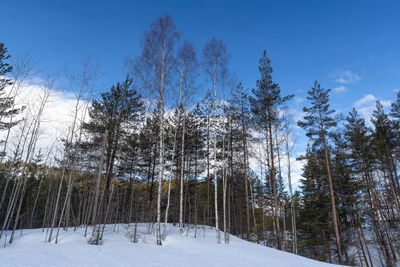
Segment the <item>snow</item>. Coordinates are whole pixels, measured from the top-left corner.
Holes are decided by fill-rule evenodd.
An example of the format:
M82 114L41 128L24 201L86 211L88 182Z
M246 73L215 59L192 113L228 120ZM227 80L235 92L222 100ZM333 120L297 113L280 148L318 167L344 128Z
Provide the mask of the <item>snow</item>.
M138 243L132 243L129 237L132 232L132 224L130 228L125 225L117 225L114 233L114 225L106 226L102 245L91 245L87 244L88 237L83 236L84 228L79 228L75 231L71 228L67 231L61 230L58 244L44 242L47 234L40 229L23 230L22 235L17 231L13 244L9 244L3 249L4 238L0 239L1 244L0 251L0 266L78 266L82 267L91 266L186 266L194 267L199 266L260 266L283 267L293 267L336 266L320 262L253 243L231 236L229 244L216 244L215 229L208 227L198 229L198 237L194 239L194 230L190 229L188 234L179 235L179 228L169 224L167 228L167 236L162 246L156 246L154 234L146 234L148 225L141 224L138 228Z

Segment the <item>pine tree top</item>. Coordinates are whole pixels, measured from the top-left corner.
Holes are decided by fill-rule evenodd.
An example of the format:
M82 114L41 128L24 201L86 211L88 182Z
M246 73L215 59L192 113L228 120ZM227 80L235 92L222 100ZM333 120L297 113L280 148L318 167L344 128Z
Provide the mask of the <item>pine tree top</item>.
M335 112L335 110L331 109L329 103L329 94L332 89L326 89L321 87L317 80L308 92L307 100L309 100L312 106L308 107L304 107L303 110L305 114L304 119L298 122L298 126L302 127L307 131L306 135L310 138L314 140L318 143L320 139L324 136L329 136L333 137L333 133L330 132L329 129L337 125L337 119L333 115Z

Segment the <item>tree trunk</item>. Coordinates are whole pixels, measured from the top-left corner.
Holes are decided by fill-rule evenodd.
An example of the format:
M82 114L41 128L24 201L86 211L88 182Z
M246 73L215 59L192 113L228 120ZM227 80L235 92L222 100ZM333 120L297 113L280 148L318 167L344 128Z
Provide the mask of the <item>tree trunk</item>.
M285 138L287 162L288 181L289 187L290 206L291 208L291 221L292 233L293 243L292 252L297 255L297 237L296 220L296 216L294 203L293 196L292 186L291 175L291 162L290 158L289 139L289 134L287 131Z
M243 173L245 190L246 211L247 233L247 240L251 239L250 238L250 219L249 202L248 195L249 197L248 191L248 187L247 168L247 164L248 166L247 159L247 137L245 124L244 117L244 112L242 107L242 135L243 155L243 169L244 169Z
M159 143L160 147L159 156L159 173L158 182L157 205L157 216L156 237L157 245L162 245L161 238L161 231L160 227L161 215L161 202L162 186L164 171L164 89L165 67L165 60L166 40L164 36L163 44L161 73L160 96L160 108Z
M269 142L270 149L271 165L271 178L272 186L274 201L275 223L275 231L277 247L280 251L281 249L281 245L280 228L279 217L278 202L277 198L276 179L275 175L274 156L273 138L272 131L272 120L270 110L268 106L268 120Z
M344 263L343 260L341 246L339 230L338 223L338 219L336 207L334 194L332 180L330 167L328 149L325 136L325 130L322 118L320 113L320 124L322 132L322 138L324 149L324 153L328 177L329 189L331 204L333 221L334 231L336 239L336 244L339 261L340 265Z
M215 223L216 235L217 243L220 243L219 219L218 216L218 190L217 169L217 133L216 129L217 125L217 116L216 111L217 107L216 98L216 61L214 64L214 77L213 81L214 91L214 113L213 120L214 118L213 133L214 142L213 153L213 157L214 161L213 165L214 179L214 191L215 211Z

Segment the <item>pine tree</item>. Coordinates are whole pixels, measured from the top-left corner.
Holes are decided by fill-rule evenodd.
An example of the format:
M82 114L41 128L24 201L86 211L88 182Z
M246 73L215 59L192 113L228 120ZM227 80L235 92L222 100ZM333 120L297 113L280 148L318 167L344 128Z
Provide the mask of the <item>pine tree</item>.
M19 121L7 122L7 119L12 116L21 112L25 107L18 108L14 108L14 98L12 97L6 96L6 88L12 85L13 81L6 76L11 72L13 68L8 61L10 58L8 51L4 44L5 43L0 43L0 130L5 130L10 128L14 126L19 123Z
M351 162L348 153L349 149L343 133L336 133L334 140L334 146L330 149L332 156L331 164L332 166L333 187L336 194L337 203L341 203L337 207L339 224L341 236L342 250L346 259L346 264L352 264L352 260L348 253L348 248L353 245L353 232L354 228L353 221L357 214L359 214L359 206L361 198L360 192L362 185L362 181L357 176L353 175Z
M327 173L327 177L329 185L329 189L331 204L333 224L336 240L336 246L340 264L343 264L340 236L338 222L338 218L331 172L330 157L328 149L328 138L333 137L333 133L329 130L337 125L335 118L331 115L336 111L331 109L330 110L329 99L329 92L332 90L322 88L316 80L313 87L307 92L308 94L307 98L311 103L310 108L304 107L303 110L306 114L303 121L299 121L298 125L307 131L306 135L313 141L315 146L323 146L325 162Z
M393 124L388 115L384 110L382 103L378 100L376 103L376 108L373 112L371 120L375 127L374 138L373 142L376 156L380 163L382 170L386 170L389 176L390 182L390 186L392 189L394 198L399 206L399 201L396 195L400 195L400 186L398 177L397 172L397 167L393 155L393 149L395 145L396 135L393 128Z
M374 232L376 236L377 244L384 253L384 257L388 266L393 266L393 260L391 251L389 241L385 232L388 228L384 227L382 220L382 214L383 214L381 201L384 200L377 189L379 187L378 183L375 179L377 170L381 157L376 157L377 145L382 143L377 141L377 133L367 127L363 118L353 109L346 118L345 129L346 127L345 136L347 143L347 149L352 149L349 158L353 174L357 176L361 175L362 190L364 197L365 213L360 215L357 220L363 236L362 225L362 220L371 221ZM380 128L384 125L389 126L389 122L379 102L378 107L375 113L374 121L380 125L378 128ZM367 248L368 244L364 242Z
M394 150L396 157L397 161L399 161L400 157L400 137L399 139L400 133L400 90L399 90L396 95L396 99L391 105L391 110L390 115L393 119L392 118L393 124L393 129L395 134L397 138L394 141Z
M10 56L4 43L0 43L0 131L4 130L8 130L20 122L17 120L13 120L7 121L7 119L11 118L15 115L23 111L25 107L18 108L14 108L14 98L6 96L6 88L12 85L13 81L6 76L11 72L13 68L8 62ZM2 196L0 202L0 210L2 209L5 199L7 191L10 181L12 175L8 175L6 182L3 189ZM6 144L4 144L4 148L0 154L1 159L0 162L2 163L5 156ZM7 144L7 141L1 141Z
M324 167L324 151L316 147L308 147L305 155L300 158L305 161L302 171L301 187L300 185L302 197L299 209L298 228L300 254L313 258L326 261L330 251L329 242L333 231L328 228L330 215L329 188L326 178L327 171Z
M114 165L121 149L121 142L137 125L141 118L143 107L141 97L134 88L132 79L127 77L125 81L112 86L109 91L101 94L101 100L94 99L89 110L89 115L90 119L88 123L83 123L83 127L88 134L90 134L91 139L87 145L90 145L93 149L97 150L98 144L102 143L103 137L103 132L108 131L105 162L106 178L106 192L110 192L111 179L114 173Z
M392 102L391 107L391 111L390 115L395 118L395 119L399 121L400 119L400 90L399 90L396 95L396 101Z
M374 193L374 183L371 178L374 170L375 161L372 144L372 137L371 132L365 124L365 120L359 115L355 108L346 117L344 136L346 142L345 147L347 151L348 164L353 176L357 179L358 183L357 187L360 195L356 202L357 206L352 203L353 207L360 208L353 213L354 226L361 229L363 240L359 238L361 246L364 243L370 259L368 244L365 240L364 234L362 228L362 222L360 218L367 219L369 215L369 219L372 223L372 226L375 233L379 233L380 231L379 222L376 220L377 216L375 206L376 208L375 202L373 197L371 197ZM384 249L382 241L377 244ZM365 206L365 211L360 210ZM365 251L362 255L366 258ZM359 233L358 228L357 230L357 236ZM372 266L372 260L369 259ZM365 259L366 263L368 259Z
M259 124L268 132L269 138L269 148L271 165L271 169L270 169L274 201L275 217L275 226L276 244L278 249L281 249L281 239L278 205L276 181L276 176L274 152L272 129L275 122L277 121L279 108L282 104L293 98L293 95L289 95L281 98L281 91L279 85L272 80L272 74L273 70L271 66L271 60L266 56L266 52L265 50L259 62L259 69L261 76L260 80L257 81L257 88L252 90L254 97L250 97L250 101L252 105L252 110Z

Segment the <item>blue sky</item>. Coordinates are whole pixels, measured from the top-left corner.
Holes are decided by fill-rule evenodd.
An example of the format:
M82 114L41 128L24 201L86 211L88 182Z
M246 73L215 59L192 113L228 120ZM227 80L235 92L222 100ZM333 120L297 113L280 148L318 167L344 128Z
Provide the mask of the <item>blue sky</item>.
M84 57L91 56L97 60L104 75L103 80L105 89L112 83L122 79L125 75L123 64L125 58L132 58L140 53L139 45L143 32L157 15L168 13L173 17L178 28L183 34L183 38L192 41L200 54L203 44L213 36L224 40L231 55L230 69L246 87L253 88L258 77L257 63L262 51L266 49L275 70L274 78L280 85L284 93L294 93L300 98L304 98L305 92L312 84L315 79L319 80L323 87L338 88L332 95L333 104L337 109L346 110L356 101L368 94L384 99L393 99L394 89L399 88L400 66L400 2L372 1L73 1L27 1L3 0L1 5L2 21L0 25L0 41L5 42L11 54L22 54L31 50L32 57L38 61L43 73L54 73L65 65L77 66Z
M182 34L182 40L186 39L194 43L199 55L204 44L213 37L224 40L231 55L230 70L248 88L253 88L259 76L257 67L259 58L265 48L272 61L275 81L280 84L283 94L295 93L296 97L291 106L301 116L300 110L305 104L306 92L316 79L323 87L332 88L332 106L339 111L348 112L354 105L367 117L371 112L377 99L382 99L386 108L394 98L396 89L400 88L400 1L340 1L317 0L289 1L139 1L40 1L1 0L0 42L5 42L11 55L24 54L29 51L38 63L42 76L62 70L63 66L78 67L80 61L89 56L97 60L103 75L99 91L105 91L114 83L124 78L126 71L123 66L125 59L138 56L143 32L157 16L167 13L172 16L178 29ZM301 136L296 152L304 151L306 139ZM58 89L66 89L61 81Z

